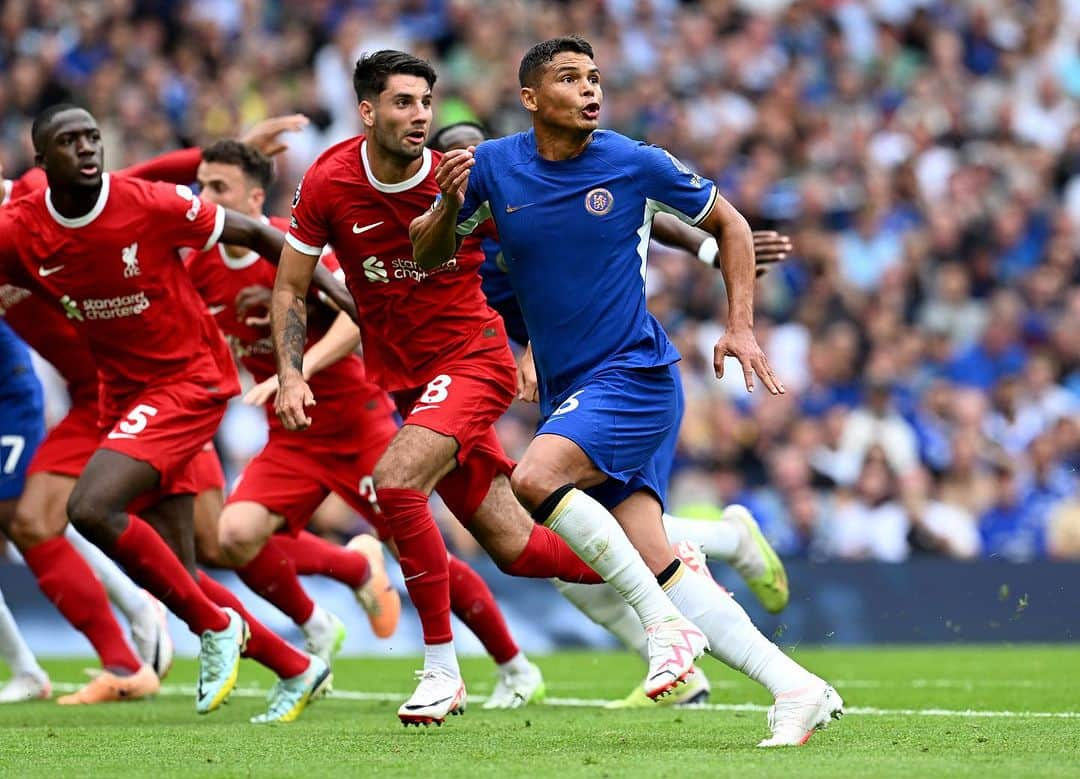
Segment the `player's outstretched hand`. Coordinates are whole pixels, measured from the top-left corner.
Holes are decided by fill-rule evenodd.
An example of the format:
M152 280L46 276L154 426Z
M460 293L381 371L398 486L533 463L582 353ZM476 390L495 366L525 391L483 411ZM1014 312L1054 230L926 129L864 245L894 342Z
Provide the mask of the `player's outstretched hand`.
M240 141L255 147L264 154L271 157L281 153L288 149L288 145L279 138L284 132L297 132L308 124L309 120L306 115L299 113L273 117L260 121L241 136Z
M534 360L530 343L517 364L517 395L520 400L532 403L538 402L538 390L537 377Z
M257 407L263 405L272 399L277 392L279 384L277 376L275 375L265 380L254 385L243 397L243 403Z
M270 288L260 285L251 285L242 289L236 296L235 305L237 321L252 327L269 326L270 322L270 315L269 311L271 303L272 292ZM248 313L253 309L262 309L263 313L249 317Z
M305 409L317 404L308 384L299 374L294 374L287 377L279 388L275 403L275 412L287 430L294 431L307 429L311 424L311 420L308 416Z
M443 198L445 205L456 210L463 205L469 174L475 163L474 155L475 147L471 146L465 149L457 149L446 153L436 167L435 172L435 179Z
M784 261L793 249L793 245L789 236L771 230L769 231L756 231L752 233L756 264L756 272L758 276L764 275L772 264Z
M754 389L754 373L759 376L771 394L782 394L786 391L783 385L773 372L764 353L758 344L752 330L748 328L733 329L729 328L719 340L714 348L714 364L715 374L718 379L723 377L725 357L732 356L739 360L742 367L747 391L752 393Z

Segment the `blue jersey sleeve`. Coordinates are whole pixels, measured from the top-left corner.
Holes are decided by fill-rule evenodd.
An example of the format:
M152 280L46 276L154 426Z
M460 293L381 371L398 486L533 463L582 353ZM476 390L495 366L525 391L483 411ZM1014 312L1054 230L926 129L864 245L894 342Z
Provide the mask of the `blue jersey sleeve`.
M469 176L464 202L458 214L457 235L466 236L472 233L478 225L491 217L491 209L488 200L489 189L487 183L488 172L491 167L491 154L482 147L477 147L475 154L475 164Z
M696 174L675 157L660 147L642 144L640 148L639 173L638 183L655 209L673 214L688 224L695 225L704 220L712 210L718 194L715 185L710 181Z

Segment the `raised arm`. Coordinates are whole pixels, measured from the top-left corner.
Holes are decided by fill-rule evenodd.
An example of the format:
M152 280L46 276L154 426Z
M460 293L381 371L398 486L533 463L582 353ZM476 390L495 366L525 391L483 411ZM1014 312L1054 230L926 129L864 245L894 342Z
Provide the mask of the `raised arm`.
M450 260L457 250L459 239L456 232L458 215L464 200L470 171L474 164L473 147L448 152L435 168L435 177L441 193L439 200L429 211L412 221L409 232L412 243L415 261L425 269L434 268Z
M271 330L278 367L279 390L274 410L288 430L304 430L312 423L304 409L315 404L315 399L303 376L304 349L307 337L307 318L306 295L319 258L302 253L286 244L281 252L271 300Z

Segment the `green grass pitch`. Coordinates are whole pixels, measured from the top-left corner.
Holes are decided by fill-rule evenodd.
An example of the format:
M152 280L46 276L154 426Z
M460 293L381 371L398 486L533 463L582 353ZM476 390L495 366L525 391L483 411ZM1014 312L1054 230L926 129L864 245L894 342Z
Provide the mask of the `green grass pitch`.
M829 777L867 776L956 777L1080 776L1080 650L1071 646L797 649L796 658L833 682L847 703L849 714L800 749L765 751L753 746L766 734L764 708L769 702L765 692L709 659L703 664L714 684L711 709L607 711L594 701L621 697L641 677L642 666L628 654L568 653L536 658L546 675L551 703L511 712L484 712L475 699L464 717L451 718L443 728L405 729L396 721L396 707L412 687L417 658L339 660L335 668L335 694L311 707L298 723L280 726L250 726L247 718L261 711L270 676L250 662L243 663L238 693L219 712L200 718L193 709L194 662L178 662L157 700L82 708L40 702L0 707L0 775L24 777L227 776L280 777L509 777L754 776ZM491 662L474 658L464 662L466 680L474 699L489 691L493 678ZM65 689L81 680L85 661L47 661L55 686Z

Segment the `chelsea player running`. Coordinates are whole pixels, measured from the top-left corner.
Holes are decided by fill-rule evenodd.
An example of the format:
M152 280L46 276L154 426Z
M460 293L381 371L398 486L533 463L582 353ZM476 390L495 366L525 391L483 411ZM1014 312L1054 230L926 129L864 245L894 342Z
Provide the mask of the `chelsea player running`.
M670 367L680 356L644 304L645 261L653 216L663 210L716 236L729 303L729 322L714 351L714 370L721 377L725 356L739 359L748 391L753 391L755 373L774 395L783 392L753 334L754 257L750 231L744 218L706 182L662 150L597 128L602 100L599 71L589 43L575 36L551 39L528 50L519 69L522 104L532 114L533 130L446 155L435 173L442 195L431 210L411 225L416 261L432 268L452 258L459 239L493 217L504 248L504 258L529 331L538 377L543 423L512 477L514 492L535 517L557 532L635 607L650 640L696 656L703 649L767 687L777 701L768 714L771 736L761 746L799 745L842 713L842 700L832 687L794 662L756 630L741 607L709 581L673 559L661 521L664 492L655 454L675 422L676 392ZM651 669L648 684L657 685L665 669Z

